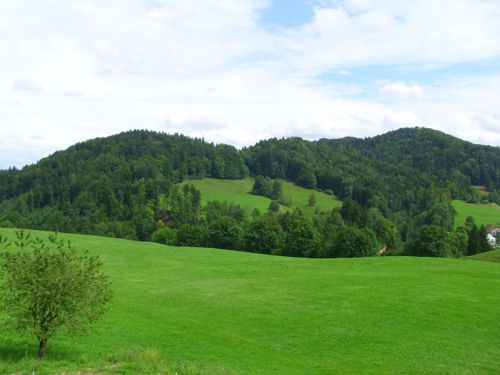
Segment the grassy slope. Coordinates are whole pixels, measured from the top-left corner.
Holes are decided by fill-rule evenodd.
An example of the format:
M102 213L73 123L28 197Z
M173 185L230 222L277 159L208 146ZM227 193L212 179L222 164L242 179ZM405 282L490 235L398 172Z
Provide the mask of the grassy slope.
M208 178L201 180L190 180L185 182L192 184L201 192L203 206L208 201L214 200L234 202L243 206L256 207L262 212L266 212L270 202L271 201L267 198L250 194L253 184L253 179L249 178L242 180L221 180ZM457 212L455 220L455 227L465 222L466 216L473 216L477 225L487 224L500 225L500 206L493 204L471 204L458 200L454 200L453 205ZM294 183L284 181L283 186L283 195L292 197L292 207L300 206L306 215L313 215L315 208L307 206L309 197L313 191L293 184ZM325 193L315 192L317 201L316 206L325 211L342 205L342 202L335 197L324 194Z
M483 225L490 224L500 226L500 206L493 203L491 204L470 204L463 201L453 200L453 206L457 212L457 216L455 218L455 227L465 222L467 216L474 216L475 222L478 226Z
M261 196L257 196L250 194L253 186L253 179L249 178L242 180L221 180L208 178L201 180L190 180L185 182L192 184L201 192L203 206L208 201L216 200L234 202L244 206L257 207L262 213L267 211L270 203L269 199ZM293 184L294 183L283 181L283 195L292 197L292 207L300 206L306 214L311 215L314 213L315 207L306 206L308 202L309 197L313 191ZM317 201L316 206L324 211L341 206L341 202L335 197L319 192L315 192Z
M493 262L500 263L500 250L495 250L487 252L478 254L469 257L470 259L488 261Z
M64 235L80 248L99 254L113 282L115 297L110 310L98 332L82 338L58 336L48 343L47 359L59 357L72 362L91 361L121 349L139 346L159 349L170 358L182 358L208 365L232 368L243 374L325 374L340 373L363 374L426 374L430 373L477 374L497 373L500 369L500 326L497 319L500 306L500 266L494 263L447 259L388 257L353 259L304 259L277 257L213 249L177 248L153 244L88 236ZM36 342L8 338L0 341L0 362L10 356L16 360L24 356L26 351L36 352ZM0 233L13 238L12 230L0 229Z

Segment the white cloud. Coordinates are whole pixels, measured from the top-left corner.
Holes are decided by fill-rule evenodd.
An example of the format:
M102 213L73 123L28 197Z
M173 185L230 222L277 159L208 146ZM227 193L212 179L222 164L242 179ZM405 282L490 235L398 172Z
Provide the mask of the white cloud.
M407 111L402 111L394 112L391 110L387 110L384 118L383 123L386 128L395 129L403 127L411 127L422 126L419 120L415 114L411 112Z
M444 66L452 63L473 61L497 57L500 53L498 38L500 34L500 4L494 1L435 1L431 0L399 1L386 0L370 1L343 0L330 2L334 7L316 7L314 21L298 29L288 30L287 35L294 39L289 57L295 64L314 69L323 69L327 66L331 67L352 65L357 66L376 64L430 64L434 66Z
M13 91L14 90L23 90L30 91L35 93L39 93L43 91L43 87L38 84L37 82L32 79L28 77L26 78L17 78L14 82L12 86Z
M328 1L316 8L313 22L294 28L268 28L259 24L258 14L269 2L265 0L137 0L124 2L116 0L62 1L3 0L0 4L0 127L3 145L0 149L0 168L34 162L54 151L93 137L110 135L130 129L145 128L170 132L177 131L216 142L227 142L239 147L252 144L263 138L295 135L310 138L352 136L372 136L400 126L429 126L476 142L500 144L498 106L500 94L500 72L483 75L448 75L427 83L403 82L388 76L385 81L344 83L356 77L356 68L361 66L408 65L416 69L428 69L464 62L494 61L499 58L500 2L475 0L416 1L362 0ZM342 84L316 79L324 72L335 72ZM43 142L33 135L43 135Z
M417 84L413 84L409 86L404 82L395 82L393 83L389 83L385 85L379 89L379 93L383 96L398 99L402 99L421 98L423 94L423 88Z
M167 116L167 117L161 127L166 133L174 133L176 132L195 137L199 137L203 134L210 132L228 130L229 126L221 123L213 119L203 118L199 118L197 119L188 117L185 113L177 111Z

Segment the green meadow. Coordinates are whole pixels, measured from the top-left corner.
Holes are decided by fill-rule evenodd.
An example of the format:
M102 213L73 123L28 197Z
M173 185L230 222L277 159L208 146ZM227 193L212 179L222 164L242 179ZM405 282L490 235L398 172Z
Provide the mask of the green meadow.
M257 374L491 374L500 372L500 264L470 260L402 257L377 257L353 259L300 259L205 248L181 248L109 238L63 234L81 249L89 249L92 254L99 254L112 281L115 297L103 322L97 326L97 331L82 337L61 335L49 340L45 362L41 365L33 359L37 352L37 341L9 334L0 338L0 373L30 374L35 366L37 375L60 373L75 374L99 364L99 369L92 368L92 373L149 374L147 370L126 371L119 359L144 347L144 356L153 359L161 355L170 360L196 364L207 373ZM0 233L13 239L13 230L0 228ZM49 233L32 231L34 235L45 237ZM113 358L118 359L117 367L109 367ZM200 373L178 371L180 375Z
M207 201L211 201L215 200L233 202L239 204L243 207L257 207L262 213L267 212L270 203L270 199L260 196L252 195L253 178L246 178L242 180L223 180L207 178L200 180L190 180L185 182L193 185L201 192L202 198L202 205L205 205ZM324 211L329 210L335 207L340 207L343 203L336 197L301 187L287 181L283 181L283 195L292 198L292 208L299 206L306 215L312 216L316 207ZM317 200L315 207L307 206L310 195L314 192ZM283 210L290 210L288 207L282 206Z
M467 203L463 201L457 200L453 200L453 206L457 212L455 219L455 227L459 226L462 223L464 223L467 217L470 216L474 217L477 226L490 224L500 226L500 206L494 203L484 204L473 204Z

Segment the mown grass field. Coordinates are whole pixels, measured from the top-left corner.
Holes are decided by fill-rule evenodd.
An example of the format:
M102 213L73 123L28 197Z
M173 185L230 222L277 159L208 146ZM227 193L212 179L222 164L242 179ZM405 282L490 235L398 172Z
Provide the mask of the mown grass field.
M490 224L500 226L500 207L496 204L492 203L488 204L473 204L467 203L463 201L457 200L453 200L453 205L457 213L455 220L455 227L465 222L468 215L474 217L477 226Z
M64 235L80 248L99 254L112 281L115 297L110 310L96 332L83 337L58 336L48 342L46 363L37 368L37 375L69 372L87 368L114 353L141 347L157 351L174 361L180 359L215 368L225 367L239 374L490 374L500 373L500 264L467 260L400 257L381 257L354 259L306 259L278 257L214 249L169 247L157 244L89 236ZM8 335L0 340L0 367L21 374L32 374L25 356L35 356L38 348L35 341ZM13 239L13 230L0 229L1 233ZM121 371L119 366L107 372ZM42 237L47 233L32 231Z
M233 202L241 205L242 207L247 206L252 208L257 207L262 213L267 212L270 203L270 199L261 196L257 196L250 194L253 186L253 178L248 178L241 180L221 180L208 178L201 180L187 180L183 182L194 185L201 192L202 198L202 205L205 205L207 201L211 201L215 200ZM317 207L324 211L341 206L342 202L333 196L318 192L295 185L291 182L283 181L283 195L288 196L292 198L292 209L297 206L301 208L305 214L311 216ZM316 203L315 207L308 206L308 199L314 191L316 198ZM282 206L282 210L290 210L288 207Z

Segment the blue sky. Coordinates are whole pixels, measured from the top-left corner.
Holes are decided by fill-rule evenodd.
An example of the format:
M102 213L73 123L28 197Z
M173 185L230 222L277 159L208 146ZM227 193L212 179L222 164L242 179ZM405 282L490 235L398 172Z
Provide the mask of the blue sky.
M266 26L295 27L312 21L314 14L313 8L320 3L317 1L289 0L278 0L274 1L271 1L268 7L264 8L261 12L259 23Z
M34 163L43 157L86 139L111 135L131 129L143 128L170 133L176 132L242 147L270 137L300 136L308 139L375 136L400 127L427 126L479 144L500 146L500 2L479 0L310 0L132 0L125 2L117 0L2 0L0 7L0 169Z

